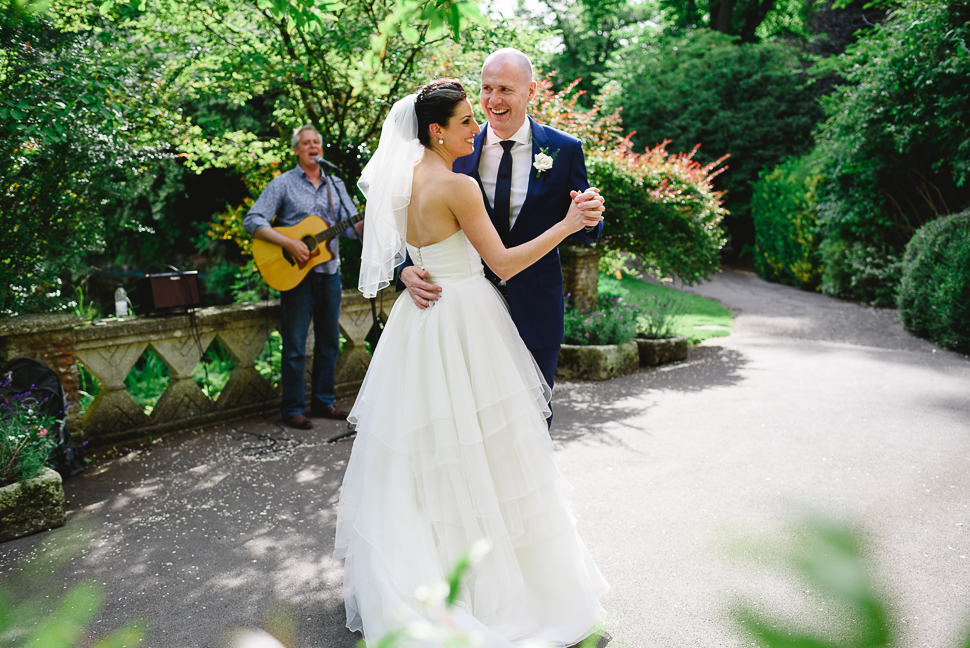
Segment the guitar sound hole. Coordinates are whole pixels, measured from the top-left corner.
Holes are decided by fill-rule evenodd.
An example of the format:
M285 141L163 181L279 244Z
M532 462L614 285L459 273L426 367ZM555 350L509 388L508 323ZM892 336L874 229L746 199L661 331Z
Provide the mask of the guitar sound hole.
M301 239L307 247L311 254L315 250L317 246L317 242L315 238L311 236L306 236Z

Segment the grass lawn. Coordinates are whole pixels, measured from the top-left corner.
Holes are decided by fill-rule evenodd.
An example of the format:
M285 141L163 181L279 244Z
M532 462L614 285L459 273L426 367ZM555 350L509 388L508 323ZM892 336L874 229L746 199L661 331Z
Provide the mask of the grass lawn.
M707 338L729 335L733 322L733 315L729 309L713 300L693 295L668 287L655 285L626 275L621 279L600 273L598 289L600 294L606 293L616 295L631 304L652 301L655 295L662 302L671 300L676 314L673 328L677 334L688 338L693 345Z

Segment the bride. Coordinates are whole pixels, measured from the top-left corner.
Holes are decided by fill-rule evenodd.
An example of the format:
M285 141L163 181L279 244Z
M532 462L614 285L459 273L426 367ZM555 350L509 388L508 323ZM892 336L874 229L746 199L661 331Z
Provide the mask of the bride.
M464 632L478 634L488 648L510 647L534 639L565 647L583 640L606 615L597 599L608 587L577 533L568 502L570 487L556 468L546 422L550 390L514 325L499 291L483 276L482 259L504 280L529 266L574 232L602 219L600 198L572 204L565 218L538 238L507 250L489 219L479 187L473 178L451 172L453 160L472 153L474 136L480 131L461 84L442 79L397 102L384 123L378 150L365 169L359 185L367 197L360 289L368 297L387 286L406 252L442 289L442 298L422 311L409 299L396 300L349 418L357 433L339 499L334 557L345 560L343 579L348 628L374 640L428 614L414 592L421 585L440 581L469 545L487 539L492 548L464 581L452 616Z

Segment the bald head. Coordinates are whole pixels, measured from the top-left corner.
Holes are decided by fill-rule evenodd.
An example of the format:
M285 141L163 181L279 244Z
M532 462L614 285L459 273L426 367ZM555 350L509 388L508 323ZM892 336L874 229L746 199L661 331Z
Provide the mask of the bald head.
M494 52L487 57L483 65L483 72L490 67L506 67L516 71L523 76L527 83L533 81L533 69L531 61L527 55L517 49L511 48L503 48Z
M522 126L526 118L527 105L535 95L537 85L533 78L533 71L530 59L521 51L510 48L503 48L488 56L483 65L481 79L481 106L488 120L489 127L502 139L508 139Z

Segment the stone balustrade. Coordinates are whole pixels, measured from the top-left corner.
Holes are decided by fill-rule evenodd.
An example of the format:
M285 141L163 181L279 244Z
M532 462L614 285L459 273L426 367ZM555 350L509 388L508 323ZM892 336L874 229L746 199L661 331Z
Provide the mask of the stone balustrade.
M197 309L194 314L165 317L135 317L123 320L109 319L97 326L69 316L29 316L0 320L0 358L3 362L20 355L32 356L54 367L60 375L71 404L68 421L76 444L81 440L100 445L210 424L225 417L236 418L277 409L280 398L278 390L256 370L256 361L279 321L279 302L273 301ZM353 395L359 387L371 359L364 343L372 327L372 307L355 289L343 293L340 325L345 341L337 367L337 396ZM125 379L149 347L164 362L169 372L167 387L148 415L125 390ZM193 371L214 339L232 356L233 371L214 404L193 379ZM82 416L79 408L78 362L97 380L99 391ZM385 319L398 294L386 289L377 299L378 314ZM313 332L311 328L307 346L307 368L312 366Z

